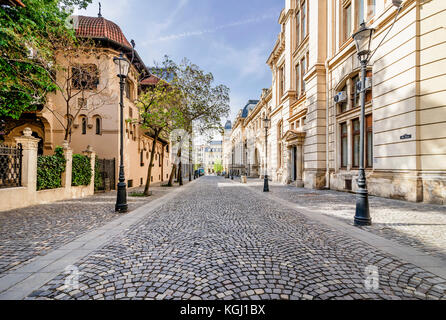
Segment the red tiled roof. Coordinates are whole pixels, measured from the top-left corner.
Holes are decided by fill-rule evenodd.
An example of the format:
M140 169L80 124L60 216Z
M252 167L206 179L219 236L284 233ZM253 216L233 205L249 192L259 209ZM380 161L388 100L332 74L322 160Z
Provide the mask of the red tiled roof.
M145 79L144 79L141 81L141 85L156 85L160 80L161 79L152 74L151 76Z
M131 45L126 38L118 25L102 17L77 16L76 25L76 35L80 37L96 38L103 39L103 38L111 40L131 49Z

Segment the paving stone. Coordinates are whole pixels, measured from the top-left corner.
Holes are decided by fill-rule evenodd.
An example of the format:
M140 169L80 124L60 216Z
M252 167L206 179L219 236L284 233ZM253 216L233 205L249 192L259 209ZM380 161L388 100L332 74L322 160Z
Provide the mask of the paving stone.
M400 260L329 226L321 224L296 211L271 201L250 191L250 187L244 187L234 184L229 187L219 187L218 183L229 183L224 178L206 177L186 188L172 201L167 202L92 253L76 263L82 273L79 279L80 287L87 287L79 298L100 299L104 297L100 292L107 293L108 283L115 287L116 299L142 298L151 299L182 299L186 300L217 299L308 299L414 299L429 298L446 299L446 280L435 276L424 270ZM29 298L74 299L57 289L63 285L67 275L63 274L49 281L45 286L35 291ZM365 270L366 266L377 266L379 274L379 290L365 289ZM323 207L325 193L321 193L318 205ZM307 196L310 207L318 193L314 196ZM114 270L113 277L109 278L108 270Z

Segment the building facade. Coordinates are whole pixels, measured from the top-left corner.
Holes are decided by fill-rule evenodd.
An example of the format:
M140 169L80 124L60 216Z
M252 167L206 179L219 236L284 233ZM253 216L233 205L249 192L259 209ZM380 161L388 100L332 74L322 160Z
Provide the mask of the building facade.
M361 21L376 29L372 41L372 51L379 46L368 65L367 73L365 154L368 189L372 195L415 201L444 204L446 200L446 84L445 32L442 23L446 17L446 2L441 0L424 1L416 0L404 0L399 15L391 0L285 0L285 7L278 17L281 31L267 62L272 72L271 101L264 111L271 121L268 139L268 173L273 180L308 188L329 188L342 191L356 191L359 162L359 95L357 87L360 69L352 34L357 31ZM247 149L257 149L256 137L262 134L263 129L255 126L251 119L238 117L234 123L232 134L235 158L244 168L256 158L243 162L243 141L251 142Z
M220 140L214 140L216 141L211 141L205 146L204 151L204 168L206 173L209 174L219 173L215 169L219 170L220 165L222 169L223 151L223 142Z
M131 45L117 25L102 17L93 17L77 16L75 27L77 37L93 39L97 45L94 55L79 55L75 62L79 65L94 68L96 80L90 89L76 96L76 85L72 83L74 94L70 102L70 112L68 116L73 124L71 130L70 146L75 153L81 153L90 145L100 159L115 159L115 183L118 177L120 146L120 108L119 104L120 90L119 79L116 74L116 68L113 58L119 56L121 51L131 60ZM171 166L168 140L160 139L154 147L150 130L143 130L139 125L135 124L139 118L139 110L134 103L141 91L152 85L156 79L148 78L139 83L142 74L150 74L137 52L125 83L124 105L124 160L126 181L129 187L135 187L146 183L151 149L155 148L155 161L150 178L152 182L166 181L169 177ZM39 154L43 155L52 154L57 146L61 146L65 138L65 130L67 105L62 92L58 91L47 96L47 106L43 106L36 112L26 113L18 120L6 119L6 129L3 139L6 144L13 143L15 137L21 136L24 127L30 127L33 132L33 136L40 139ZM62 53L57 59L60 64L66 66L66 62ZM74 72L70 81L82 81ZM125 121L131 119L137 120L132 122Z

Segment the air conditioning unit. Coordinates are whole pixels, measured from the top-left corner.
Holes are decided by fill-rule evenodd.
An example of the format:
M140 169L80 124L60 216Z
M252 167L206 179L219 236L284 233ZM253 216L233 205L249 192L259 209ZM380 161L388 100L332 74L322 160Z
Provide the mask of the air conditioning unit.
M372 88L372 77L366 77L365 80L365 85L366 91L371 90ZM356 89L357 93L360 93L361 91L361 81L358 81L356 84Z
M334 102L337 103L341 103L347 101L347 95L346 91L340 91L342 92L338 92L334 97Z

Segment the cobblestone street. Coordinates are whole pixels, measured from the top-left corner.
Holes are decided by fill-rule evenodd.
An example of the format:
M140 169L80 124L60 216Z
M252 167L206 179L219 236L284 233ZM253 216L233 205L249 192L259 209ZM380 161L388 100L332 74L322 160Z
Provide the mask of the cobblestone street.
M8 211L0 212L0 277L4 276L4 272L14 270L35 260L38 256L42 256L55 249L73 240L84 233L104 225L120 216L115 211L116 196L115 192L97 194L91 197L80 199L61 201L45 205L40 205ZM146 203L160 197L171 189L162 187L158 184L153 187L153 196L149 198L128 197L129 212ZM136 188L129 191L129 195L140 190Z
M300 213L242 185L219 177L204 177L186 187L170 199L125 230L110 239L107 243L75 263L80 273L78 287L65 286L68 276L62 272L44 285L34 289L27 299L373 299L446 299L446 280L410 263L378 249L330 226L322 224Z
M373 226L363 228L368 231L407 246L413 247L430 255L446 260L446 206L433 204L419 203L370 196L369 200ZM355 212L356 194L329 190L319 190L299 188L272 183L270 183L270 193L278 197L317 212L337 218L349 224L353 224L353 217ZM250 187L259 189L263 184L263 180L251 179L247 181Z

